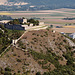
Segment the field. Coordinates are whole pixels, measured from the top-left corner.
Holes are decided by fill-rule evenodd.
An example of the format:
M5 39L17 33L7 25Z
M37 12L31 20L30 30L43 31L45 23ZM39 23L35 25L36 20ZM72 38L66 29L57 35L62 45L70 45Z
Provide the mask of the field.
M0 12L0 15L11 15L11 13L5 12Z
M71 33L75 33L75 28L53 28L55 31L60 32Z
M62 26L65 28L75 28L75 26Z
M47 10L33 11L4 11L0 12L0 15L9 15L13 18L19 18L23 17L28 18L32 18L37 19L41 21L45 22L46 25L51 25L51 24L55 26L58 26L56 25L61 26L65 26L66 24L69 25L69 24L74 25L75 24L75 20L63 20L63 18L70 17L75 17L75 9L68 9L65 8L61 9L51 10ZM72 30L72 27L69 27L69 30L71 28ZM74 30L73 32L75 32ZM64 27L64 29L65 29L65 28Z
M39 18L40 21L43 21L47 24L64 24L69 23L67 24L72 23L74 23L75 21L75 20L71 21L69 21L61 20L65 17L75 17L75 12L74 14L75 10L75 9L58 9L54 10L48 10L34 11L6 11L2 12L4 11L0 12L0 15L9 15L13 18L18 18L22 17L31 18Z

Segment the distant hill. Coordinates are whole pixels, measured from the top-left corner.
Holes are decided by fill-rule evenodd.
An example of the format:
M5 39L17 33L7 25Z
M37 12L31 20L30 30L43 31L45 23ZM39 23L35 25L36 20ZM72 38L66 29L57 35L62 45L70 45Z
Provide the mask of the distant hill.
M10 11L23 10L45 10L52 9L65 8L75 8L75 0L6 0L2 1L0 0L0 10L3 11L1 10L5 11L9 11L10 9ZM15 8L14 9L14 7L15 7Z

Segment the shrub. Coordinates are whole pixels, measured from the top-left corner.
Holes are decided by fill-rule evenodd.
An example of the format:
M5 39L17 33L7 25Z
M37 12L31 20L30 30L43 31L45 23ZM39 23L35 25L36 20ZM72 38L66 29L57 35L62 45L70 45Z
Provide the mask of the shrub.
M20 73L20 70L18 70L18 73Z
M37 72L36 75L41 75L41 73L39 72Z
M64 39L63 41L66 43L68 41Z
M35 44L32 40L31 43L32 44L34 45Z
M39 35L42 37L43 37L43 35Z
M4 75L11 75L13 74L7 71L5 71Z
M32 35L36 35L36 33L32 33Z
M48 69L48 66L42 66L43 69Z
M21 62L21 60L19 59L17 59L17 62Z
M45 34L48 35L48 32L46 30Z
M5 71L11 71L11 70L8 66L7 68L6 66Z
M13 56L16 56L16 54L13 54Z

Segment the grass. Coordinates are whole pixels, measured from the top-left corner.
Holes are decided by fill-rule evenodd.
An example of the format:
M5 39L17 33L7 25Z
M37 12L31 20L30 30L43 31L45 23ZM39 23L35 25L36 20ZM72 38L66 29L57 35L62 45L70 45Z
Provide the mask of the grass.
M10 47L4 51L0 54L0 58L7 52L10 50Z
M75 26L62 26L65 28L75 28Z
M66 16L64 14L60 13L55 13L53 14L49 15L51 16Z
M57 17L59 18L44 18L47 19L63 19L61 18Z
M28 11L30 12L26 11L21 12L23 11L9 11L9 13L50 13L48 12L44 12L32 11Z
M63 17L64 16L65 18L65 14L61 13L51 13L53 14L49 13L51 14L37 14L32 16L37 16L41 17L39 16L50 17L48 16L54 17L58 16L59 17Z
M4 13L0 13L0 15L11 15L11 13L7 13L3 12Z
M70 24L67 22L61 22L57 21L59 22L52 21L48 21L50 22L46 22L44 23L51 24L61 24L65 25L66 24Z
M8 30L8 34L12 33L12 30L8 29L6 30ZM17 31L21 32L24 32L24 30L13 30L17 32Z
M9 37L13 32L13 30L7 29L8 31ZM19 32L24 33L24 30L14 30L15 32Z
M74 9L73 11L66 11L64 12L75 13Z

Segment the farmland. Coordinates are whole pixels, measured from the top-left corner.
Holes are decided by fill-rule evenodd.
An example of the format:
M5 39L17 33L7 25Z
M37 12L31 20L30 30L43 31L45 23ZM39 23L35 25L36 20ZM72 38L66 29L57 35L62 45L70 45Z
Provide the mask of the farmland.
M75 26L62 26L65 28L75 28Z
M55 26L59 25L57 26L73 25L71 26L75 25L75 20L63 20L63 18L69 17L74 18L75 16L75 9L69 9L63 8L61 9L51 10L47 10L33 11L2 11L1 10L0 15L8 15L12 17L13 18L19 18L23 17L28 18L32 18L37 19L41 21L45 22L46 25L51 25L51 24ZM70 29L74 28L75 28L75 27L69 27L69 29L72 28ZM64 30L66 29L64 28L63 28ZM75 31L75 30L73 31L74 33ZM60 28L59 30L61 30ZM67 27L66 26L66 28L67 28ZM56 28L56 30L57 30L57 29Z
M52 28L58 32L62 32L69 33L75 33L75 28Z
M11 13L5 12L0 12L0 15L11 15Z
M74 12L75 10L73 9L58 9L54 10L47 10L33 11L3 11L5 12L1 11L0 14L1 15L9 15L13 18L18 18L22 17L31 18L35 17L34 18L38 17L36 18L40 18L40 20L45 22L47 24L51 24L49 23L53 24L57 24L55 23L59 24L72 23L74 23L74 19L73 21L66 21L62 20L62 18L67 17L75 17L75 13ZM59 21L60 21L60 22L59 23Z

